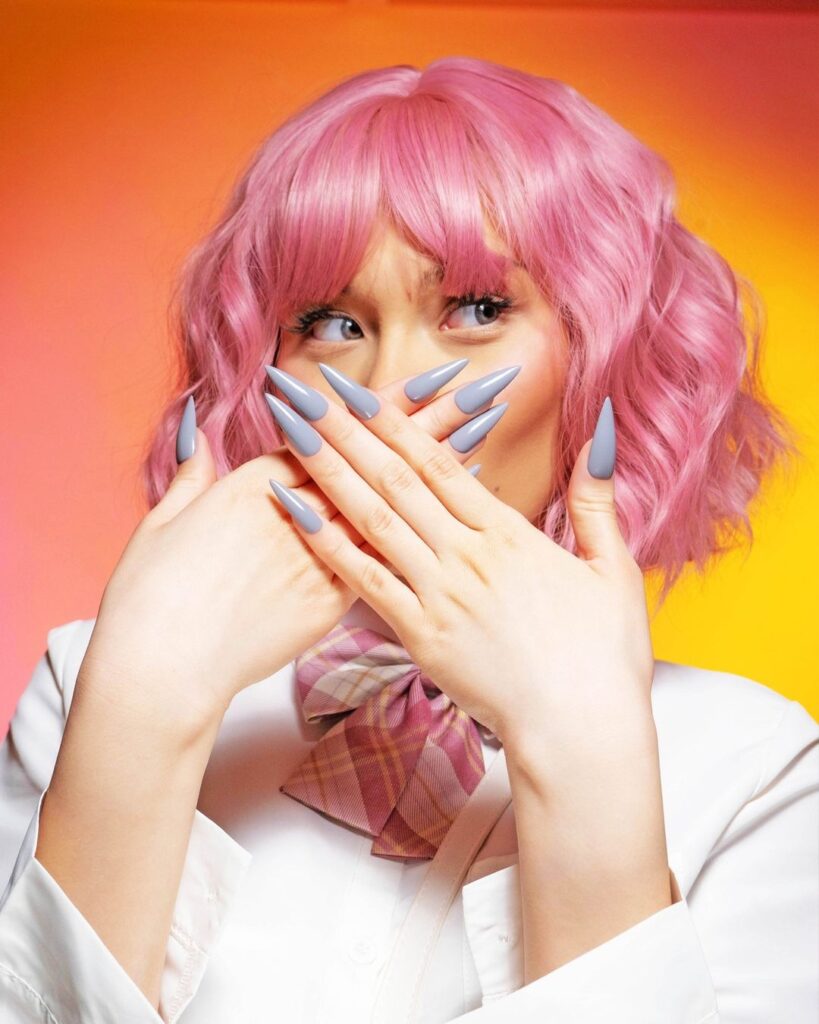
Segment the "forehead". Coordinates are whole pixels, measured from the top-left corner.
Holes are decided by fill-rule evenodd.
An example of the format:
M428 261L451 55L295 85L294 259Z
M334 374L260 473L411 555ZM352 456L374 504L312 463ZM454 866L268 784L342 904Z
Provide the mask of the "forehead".
M353 278L338 294L344 297L357 298L376 291L381 287L394 294L396 286L402 284L408 300L437 290L444 275L443 267L439 263L411 245L390 224L382 224L374 231L365 257ZM487 226L484 237L489 248L508 259L507 278L512 278L524 270L523 265L511 257L508 249Z

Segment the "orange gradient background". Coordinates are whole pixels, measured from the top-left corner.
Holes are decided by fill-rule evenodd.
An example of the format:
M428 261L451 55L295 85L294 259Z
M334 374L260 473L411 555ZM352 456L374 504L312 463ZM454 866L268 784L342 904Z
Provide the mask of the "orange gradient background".
M2 644L0 736L54 625L96 615L103 588L145 507L137 479L138 462L172 379L166 312L173 279L186 253L214 222L234 180L262 139L294 109L358 70L399 63L421 66L448 54L474 55L568 82L670 161L678 176L680 217L758 287L768 308L763 381L800 431L807 455L794 482L772 481L753 513L755 543L679 584L652 625L656 657L746 675L798 700L819 718L817 683L817 328L817 14L734 2L723 10L629 6L486 3L68 2L56 2L3 3L2 118L2 404L3 461L0 532Z

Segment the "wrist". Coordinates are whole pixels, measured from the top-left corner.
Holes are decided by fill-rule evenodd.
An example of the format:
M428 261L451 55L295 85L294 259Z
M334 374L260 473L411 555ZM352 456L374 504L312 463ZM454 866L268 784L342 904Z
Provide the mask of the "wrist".
M649 779L658 771L658 746L656 726L649 707L619 708L616 713L604 715L588 714L560 719L552 715L549 724L540 727L533 719L505 732L501 738L506 754L511 782L545 796L569 791L589 779L604 780L627 774L646 774Z
M161 691L132 676L126 676L116 672L103 672L99 667L83 664L78 675L71 706L75 718L80 715L102 721L129 736L138 736L149 743L151 748L173 756L200 749L212 749L227 707L184 699L170 686Z
M535 830L548 827L550 853L559 862L580 871L583 862L587 871L602 871L612 877L662 877L668 874L664 815L657 735L652 718L651 724L589 743L578 740L570 758L540 743L540 754L514 746L506 753L510 783L520 828ZM590 727L589 738L598 738ZM588 844L592 834L596 842Z

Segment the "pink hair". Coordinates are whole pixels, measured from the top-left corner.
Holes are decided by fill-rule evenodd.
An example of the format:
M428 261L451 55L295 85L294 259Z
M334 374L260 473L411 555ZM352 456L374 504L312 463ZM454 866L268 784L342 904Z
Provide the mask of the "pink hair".
M187 258L173 299L181 365L178 386L157 427L142 467L142 482L151 508L161 497L176 472L175 435L185 401L195 395L198 425L208 436L220 475L282 443L264 398L265 364L275 362L279 332L292 311L331 299L356 275L377 218L385 215L409 243L444 267L444 295L500 291L505 268L484 242L485 217L563 320L570 348L551 498L536 522L558 545L577 553L565 500L568 480L581 446L592 435L603 398L611 395L617 428L616 497L621 530L638 565L663 573L661 603L689 560L702 571L709 556L725 552L742 529L754 539L747 508L779 458L801 456L792 426L763 394L759 376L761 303L753 289L714 249L675 219L675 182L667 162L567 84L479 59L459 56L436 60L422 70L406 64L371 70L349 77L295 113L266 139L237 183L220 222ZM743 289L751 309L745 314L739 297Z

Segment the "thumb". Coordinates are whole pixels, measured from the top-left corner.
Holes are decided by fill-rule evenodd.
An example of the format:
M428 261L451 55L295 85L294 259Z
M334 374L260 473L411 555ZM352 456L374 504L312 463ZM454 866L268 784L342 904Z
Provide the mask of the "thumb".
M593 438L581 448L570 479L567 495L567 505L580 556L587 560L598 558L605 560L615 559L622 551L625 545L617 519L614 497L614 471L616 451L616 440L613 410L610 398L606 396L599 415Z
M150 511L153 522L168 522L209 488L217 479L215 464L206 435L196 425L195 404L192 394L188 399L180 421L176 441L177 472L159 503Z

